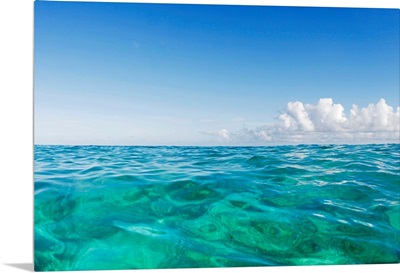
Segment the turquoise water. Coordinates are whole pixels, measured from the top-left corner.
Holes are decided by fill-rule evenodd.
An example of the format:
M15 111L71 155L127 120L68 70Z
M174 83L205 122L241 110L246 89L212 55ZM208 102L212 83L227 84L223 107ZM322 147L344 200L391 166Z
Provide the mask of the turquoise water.
M395 263L400 262L400 144L386 145L309 145L266 147L146 147L112 146L35 146L34 175L35 184L34 211L34 247L35 271L67 270L222 267L245 266Z

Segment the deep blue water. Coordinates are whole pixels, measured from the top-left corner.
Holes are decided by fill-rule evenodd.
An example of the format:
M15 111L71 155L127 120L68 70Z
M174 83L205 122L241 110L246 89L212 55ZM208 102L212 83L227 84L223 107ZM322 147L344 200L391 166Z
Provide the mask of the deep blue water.
M400 259L400 144L381 145L311 145L264 147L163 147L109 146L35 146L34 165L35 193L35 269L40 271L55 270L209 267L378 263L398 263Z

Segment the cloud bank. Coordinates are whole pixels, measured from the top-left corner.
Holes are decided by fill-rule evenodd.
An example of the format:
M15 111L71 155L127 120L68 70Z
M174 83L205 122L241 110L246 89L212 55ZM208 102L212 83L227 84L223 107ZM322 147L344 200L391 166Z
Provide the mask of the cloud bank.
M275 124L268 126L263 126L253 129L246 128L239 132L231 132L226 129L221 130L219 135L228 144L241 143L255 144L282 143L365 143L400 142L400 107L394 108L386 103L385 99L381 99L375 104L370 104L366 107L360 109L357 105L353 105L347 116L344 107L340 104L335 104L331 98L322 98L315 104L305 104L299 101L288 103L284 112L279 115Z

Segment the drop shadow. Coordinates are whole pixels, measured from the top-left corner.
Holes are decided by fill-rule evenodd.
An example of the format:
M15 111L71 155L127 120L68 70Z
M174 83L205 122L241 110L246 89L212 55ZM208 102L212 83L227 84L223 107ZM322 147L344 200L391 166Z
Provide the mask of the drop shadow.
M10 264L5 264L5 265L16 268L30 272L34 272L34 267L33 263L8 263Z

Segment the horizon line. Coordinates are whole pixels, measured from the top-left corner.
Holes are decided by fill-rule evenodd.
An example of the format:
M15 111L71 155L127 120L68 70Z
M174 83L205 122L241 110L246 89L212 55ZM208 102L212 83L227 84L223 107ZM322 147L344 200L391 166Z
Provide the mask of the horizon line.
M34 142L33 146L87 146L110 147L264 147L287 146L311 146L315 145L320 146L336 146L343 145L350 146L373 145L400 145L400 142L387 142L383 143L301 143L281 144L277 144L255 145L173 145L165 144L155 145L157 144L150 145L146 145L132 144L134 145L126 144L35 144Z

